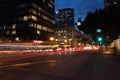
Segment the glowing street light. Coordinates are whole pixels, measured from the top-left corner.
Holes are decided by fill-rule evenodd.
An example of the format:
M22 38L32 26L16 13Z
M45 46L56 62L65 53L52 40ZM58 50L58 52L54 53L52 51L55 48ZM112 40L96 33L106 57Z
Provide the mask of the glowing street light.
M64 40L65 43L67 43L67 40Z
M50 41L54 41L54 37L50 37Z

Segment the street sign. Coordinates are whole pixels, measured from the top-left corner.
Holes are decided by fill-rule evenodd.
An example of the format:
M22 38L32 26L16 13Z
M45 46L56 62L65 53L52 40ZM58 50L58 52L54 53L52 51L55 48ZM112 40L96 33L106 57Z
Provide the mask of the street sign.
M97 29L97 33L101 33L103 31L101 29Z

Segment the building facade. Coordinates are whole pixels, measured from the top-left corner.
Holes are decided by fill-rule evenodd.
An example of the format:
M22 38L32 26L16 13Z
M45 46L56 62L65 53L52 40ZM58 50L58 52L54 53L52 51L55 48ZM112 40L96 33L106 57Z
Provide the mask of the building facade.
M55 39L58 43L59 42L60 45L65 45L72 46L73 48L75 41L75 39L77 38L75 38L77 35L81 35L80 34L75 28L74 17L74 9L70 8L66 8L64 9L59 9L56 14L56 22L55 35Z
M61 27L70 26L74 26L74 9L70 8L67 8L63 9L59 9L56 13L56 19L57 27Z
M105 8L106 8L111 5L118 5L116 4L120 3L120 0L104 0L104 4Z
M81 35L79 31L78 31L73 27L64 27L60 28L56 28L55 31L55 41L59 42L60 45L68 45L70 47L75 47L75 44L79 42L80 38ZM78 37L79 35L79 39L78 41Z
M49 37L54 36L54 23L55 25L54 16L54 0L0 0L0 39L3 40L35 40L49 40Z

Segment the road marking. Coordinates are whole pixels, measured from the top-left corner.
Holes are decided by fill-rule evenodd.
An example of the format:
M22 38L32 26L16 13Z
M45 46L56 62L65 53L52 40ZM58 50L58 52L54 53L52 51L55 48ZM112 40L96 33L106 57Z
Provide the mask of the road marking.
M14 67L25 66L34 64L45 63L53 63L57 61L55 60L49 60L45 61L35 62L30 62L17 64L6 65L4 66L0 66L0 68L10 67Z

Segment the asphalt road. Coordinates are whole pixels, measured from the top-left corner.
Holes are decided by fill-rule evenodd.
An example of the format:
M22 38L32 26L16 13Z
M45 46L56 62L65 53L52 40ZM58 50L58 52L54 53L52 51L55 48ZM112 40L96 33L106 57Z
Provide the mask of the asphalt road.
M98 52L94 51L84 51L80 52L69 53L69 52L63 54L51 55L41 56L29 58L22 59L18 60L14 60L2 62L2 63L0 66L0 80L120 80L120 56L107 55L103 55L95 54Z

